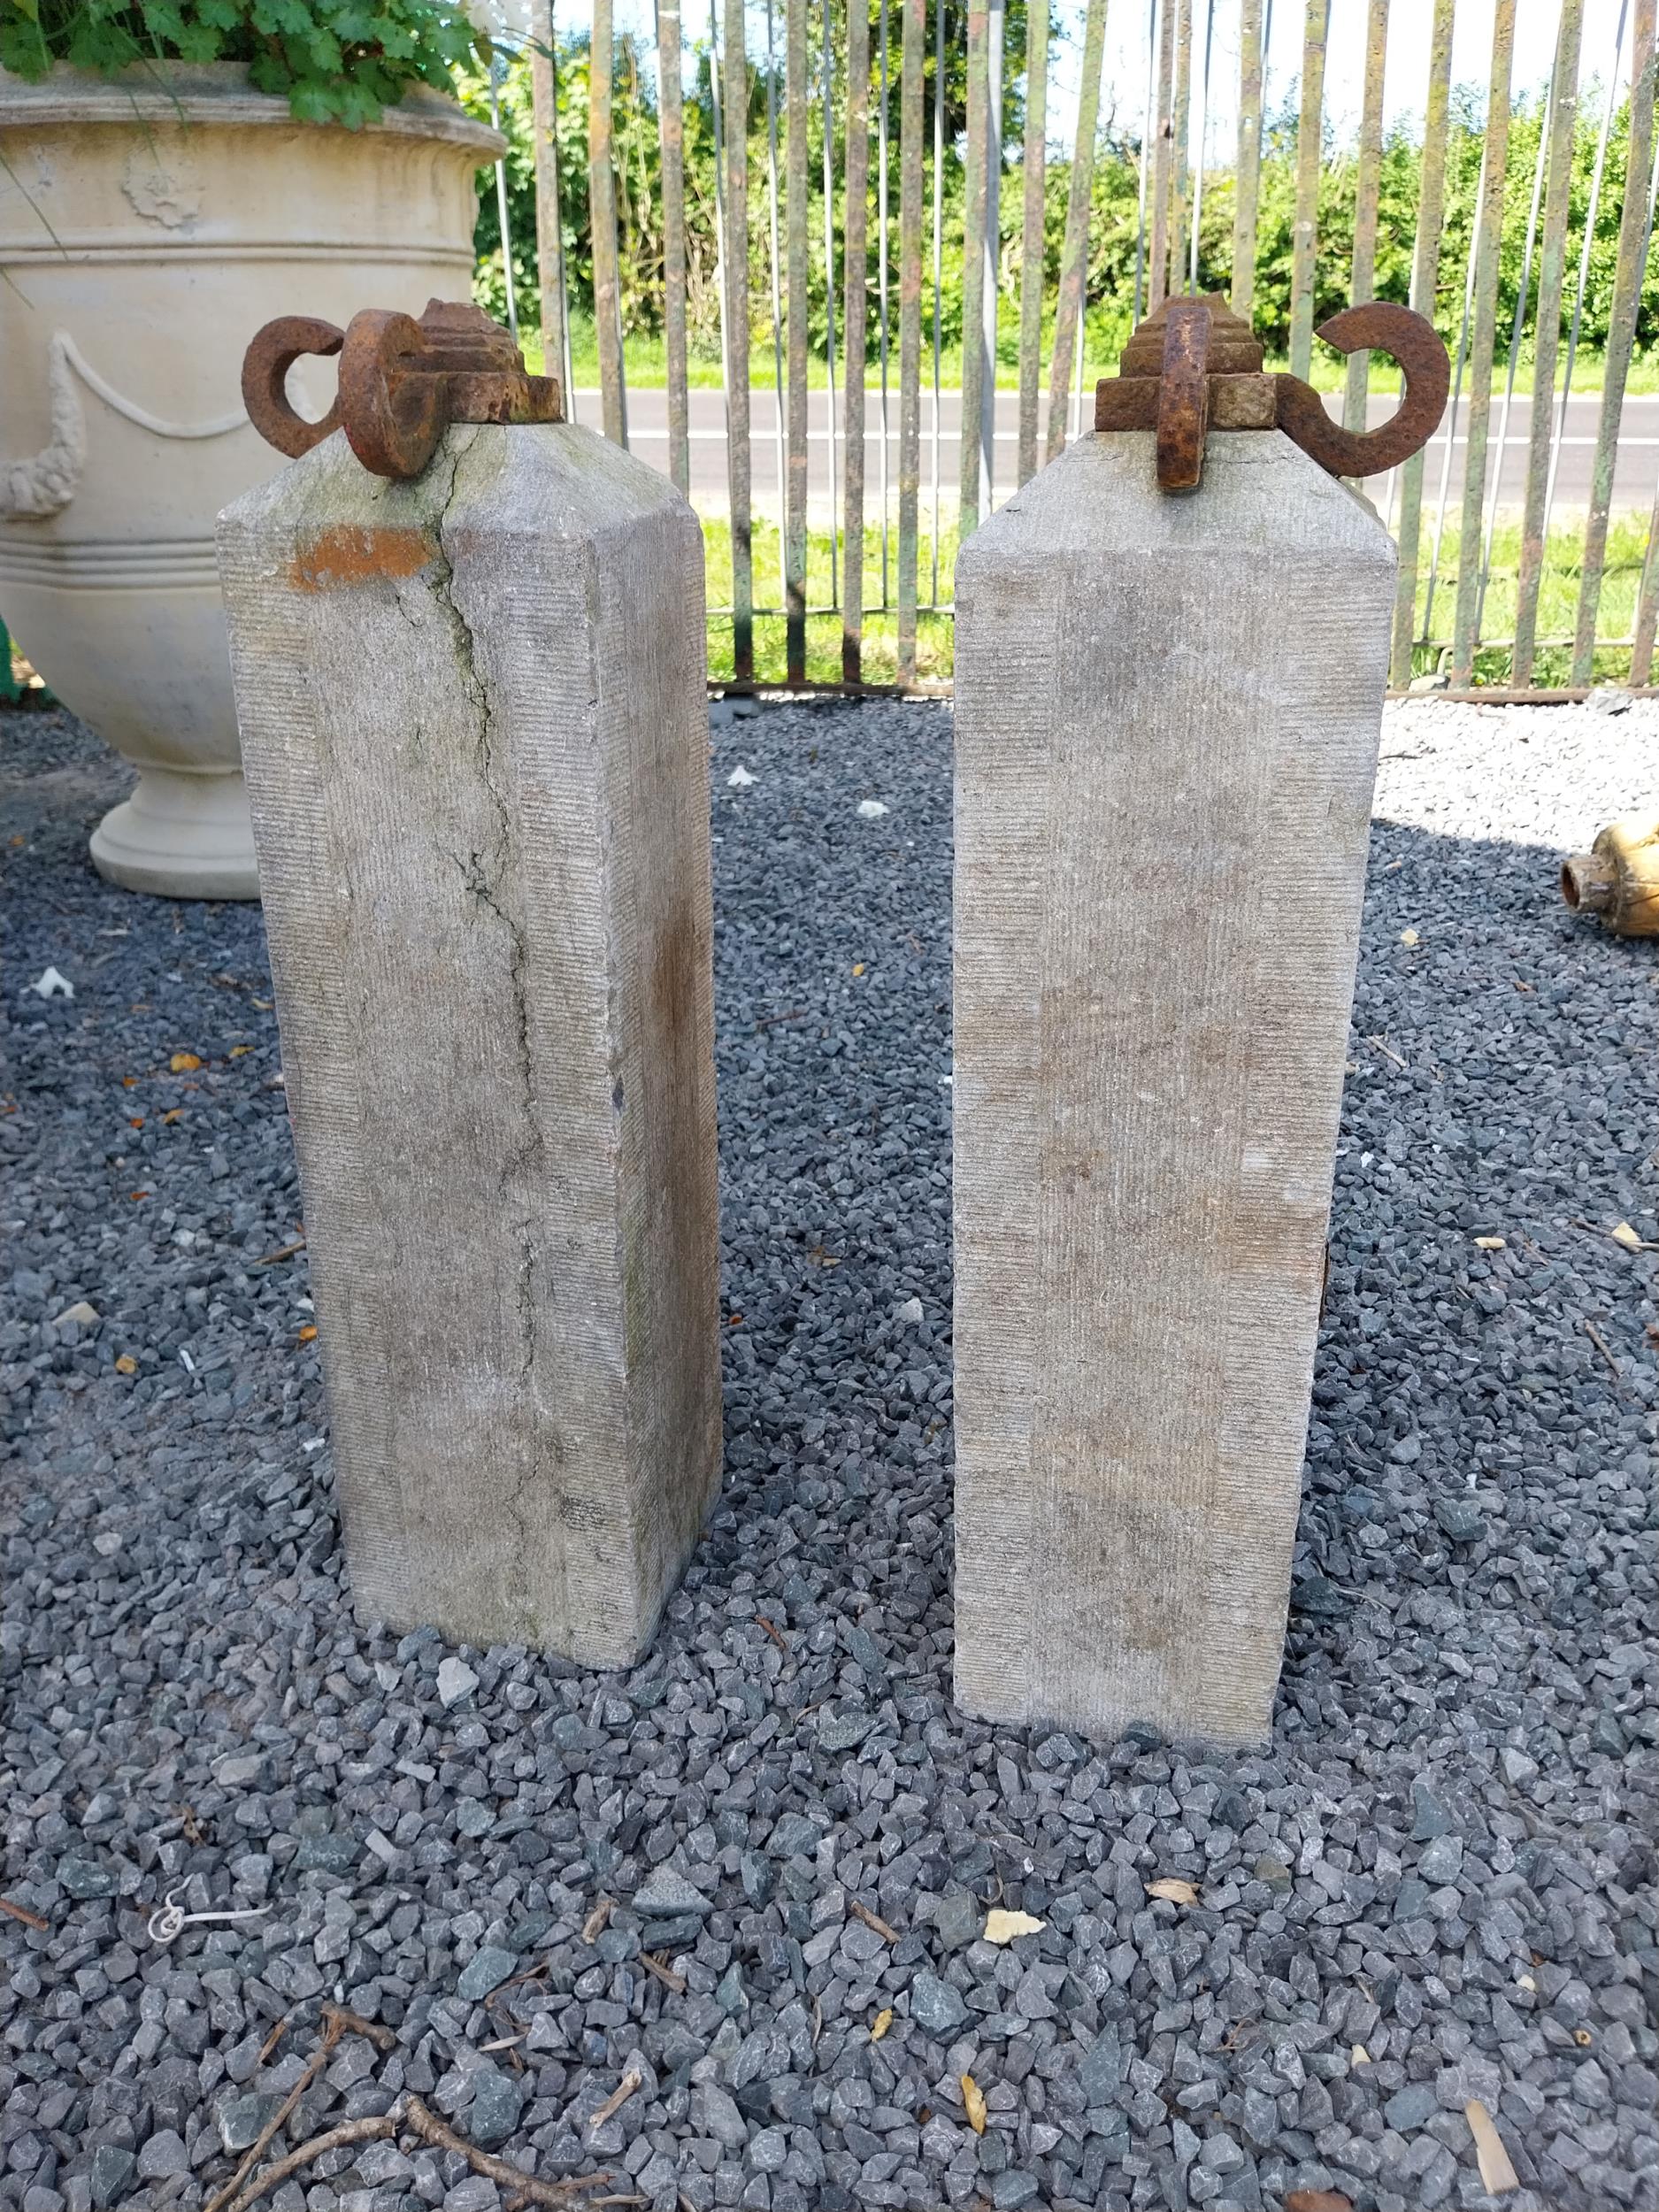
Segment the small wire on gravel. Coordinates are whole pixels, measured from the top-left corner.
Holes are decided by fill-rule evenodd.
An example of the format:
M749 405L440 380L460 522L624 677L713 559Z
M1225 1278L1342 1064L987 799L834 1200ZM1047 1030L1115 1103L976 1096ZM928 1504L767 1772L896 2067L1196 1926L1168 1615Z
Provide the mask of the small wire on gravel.
M942 706L800 704L726 718L713 741L728 1462L724 1494L649 1659L625 1678L356 1620L345 1578L259 915L127 896L95 878L84 839L125 773L61 714L0 718L5 844L4 1491L0 2203L35 2212L199 2204L220 2187L307 2069L329 2000L394 2032L390 2050L344 2036L271 2153L418 2096L470 2140L556 2179L599 2172L656 2212L933 2212L938 2206L1266 2208L1327 2188L1367 2212L1487 2206L1464 2107L1484 2104L1521 2175L1517 2212L1650 2207L1655 2188L1655 1912L1649 1259L1607 1233L1624 1220L1652 1243L1654 946L1615 941L1559 903L1558 853L1653 795L1659 713L1463 708L1423 701L1388 712L1290 1628L1274 1743L1259 1757L968 1723L950 1705L949 713ZM501 2187L442 2148L344 2142L267 2200L277 2212L494 2212ZM145 1920L170 1890L187 1910L269 1909L150 1945ZM1045 1924L1001 1945L980 1939L987 1901ZM1151 1899L1152 1881L1190 1882L1196 1906ZM73 999L28 988L55 965Z

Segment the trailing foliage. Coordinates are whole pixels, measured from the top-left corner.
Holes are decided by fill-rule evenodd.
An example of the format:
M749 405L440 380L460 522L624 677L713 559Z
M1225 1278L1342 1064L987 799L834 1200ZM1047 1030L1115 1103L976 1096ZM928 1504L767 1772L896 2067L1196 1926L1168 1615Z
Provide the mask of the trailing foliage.
M449 93L455 68L475 65L486 42L460 0L0 0L0 65L21 77L36 81L58 61L105 75L157 62L242 62L259 90L288 98L296 115L309 121L337 120L355 127L374 120L418 81Z

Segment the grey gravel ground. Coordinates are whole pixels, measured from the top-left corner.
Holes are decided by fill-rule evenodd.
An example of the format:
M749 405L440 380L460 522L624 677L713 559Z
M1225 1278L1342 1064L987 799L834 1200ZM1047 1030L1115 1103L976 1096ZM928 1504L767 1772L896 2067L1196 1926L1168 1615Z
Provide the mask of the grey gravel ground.
M1242 1757L965 1723L949 1703L949 715L931 706L773 707L715 733L727 1369L727 1487L652 1657L626 1678L355 1621L342 1574L303 1255L279 1259L299 1219L257 914L129 898L90 873L84 835L122 774L61 716L0 721L7 820L4 1365L4 1895L46 1926L2 1918L0 2201L34 2212L202 2202L303 2067L328 1998L396 2031L390 2055L349 2036L298 2108L289 2140L417 2094L544 2177L609 2170L613 2197L669 2208L1278 2207L1291 2189L1334 2188L1364 2212L1486 2205L1463 2107L1485 2101L1523 2175L1517 2208L1653 2206L1659 1969L1654 1902L1648 1263L1606 1234L1623 1218L1650 1240L1655 949L1611 941L1555 901L1555 852L1653 792L1659 714L1409 705L1388 717L1286 1670L1271 1751ZM450 2154L379 2144L338 2150L276 2192L278 2212L491 2212L500 2193ZM146 1915L170 1888L191 1909L266 1909L152 1945ZM1048 1924L1002 1952L977 1939L987 1898ZM610 2120L588 2122L632 2064L642 2084ZM45 1002L25 987L50 963L77 994ZM1148 1897L1161 1877L1197 1885L1194 1909ZM965 2125L961 2075L984 2089L986 2131ZM595 1942L580 1932L602 1895L619 1901Z

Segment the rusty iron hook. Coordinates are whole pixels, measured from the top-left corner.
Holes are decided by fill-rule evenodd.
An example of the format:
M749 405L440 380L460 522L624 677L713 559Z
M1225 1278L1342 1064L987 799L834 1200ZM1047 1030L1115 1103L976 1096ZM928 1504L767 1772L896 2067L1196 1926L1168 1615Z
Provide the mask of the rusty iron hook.
M293 459L303 455L340 426L341 409L338 394L326 416L312 421L297 414L287 396L286 380L296 360L305 355L329 357L341 353L346 334L328 321L304 316L285 316L267 323L257 333L246 351L242 373L242 394L250 421L265 441Z
M242 393L251 423L279 450L297 458L340 427L363 466L381 476L405 480L420 475L450 423L528 424L562 421L562 395L557 379L530 376L511 336L473 304L432 300L419 319L396 311L368 309L355 315L345 332L319 319L283 317L262 327L249 347L242 371ZM312 423L296 413L287 397L286 379L294 361L304 354L341 355L337 396L327 417Z
M1368 349L1386 353L1402 370L1403 389L1399 407L1386 422L1368 433L1351 433L1330 417L1318 394L1302 380L1285 373L1275 377L1277 423L1320 465L1336 476L1355 478L1381 472L1402 464L1425 445L1440 421L1449 389L1450 366L1445 344L1425 318L1412 310L1388 303L1369 302L1345 309L1319 326L1315 334L1344 356Z

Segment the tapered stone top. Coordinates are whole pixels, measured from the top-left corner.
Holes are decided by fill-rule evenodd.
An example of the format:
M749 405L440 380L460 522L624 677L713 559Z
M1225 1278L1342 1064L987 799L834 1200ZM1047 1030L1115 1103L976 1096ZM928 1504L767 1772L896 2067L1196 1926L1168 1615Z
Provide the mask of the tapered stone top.
M538 1645L595 1664L629 1664L642 1650L718 1484L720 1417L703 555L696 518L662 476L585 429L454 427L419 480L399 484L365 474L337 434L220 518L221 566L349 1562L359 1606L398 1627L429 1622L469 1642Z
M1227 1744L1267 1737L1284 1632L1392 603L1394 549L1371 510L1276 431L1213 438L1200 490L1174 497L1157 490L1150 434L1086 436L1019 491L964 547L957 568L955 1160L957 1698L971 1712L1114 1735L1132 1719Z

